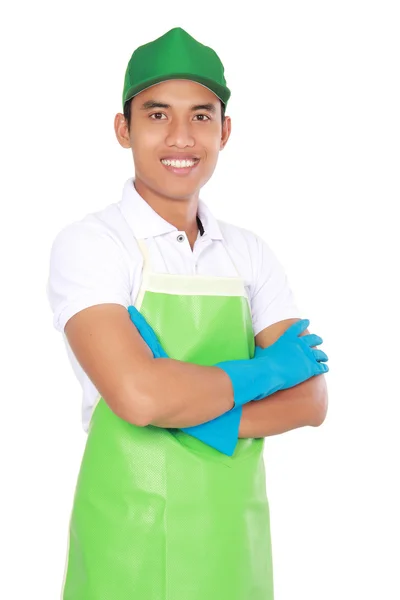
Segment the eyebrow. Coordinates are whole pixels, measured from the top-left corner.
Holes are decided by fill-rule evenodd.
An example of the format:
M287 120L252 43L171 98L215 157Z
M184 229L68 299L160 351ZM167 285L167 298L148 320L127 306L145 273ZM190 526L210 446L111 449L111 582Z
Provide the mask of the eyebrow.
M140 110L145 110L157 108L163 108L167 109L171 108L171 105L154 100L149 100L144 103L140 108ZM190 107L190 111L206 110L214 114L216 113L216 106L212 103L207 103L205 104L194 105Z

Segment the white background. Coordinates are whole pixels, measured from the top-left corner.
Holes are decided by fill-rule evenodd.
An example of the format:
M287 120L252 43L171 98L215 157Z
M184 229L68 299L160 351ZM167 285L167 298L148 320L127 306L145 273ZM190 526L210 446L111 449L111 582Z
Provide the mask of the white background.
M220 54L232 96L226 113L232 117L232 136L202 196L218 218L252 229L269 243L284 266L303 316L311 320L310 330L325 338L322 348L329 354L329 413L321 428L305 428L267 439L265 459L272 525L276 600L396 600L400 599L399 566L399 292L399 160L400 156L399 21L397 2L363 0L246 2L233 7L232 3L115 2L16 2L1 18L2 89L0 103L2 161L1 192L1 366L2 413L1 418L1 598L53 600L60 595L73 493L85 440L80 420L81 392L68 361L61 335L52 328L52 316L45 293L50 245L57 232L66 224L119 199L124 181L134 173L131 153L118 145L113 128L114 115L120 111L125 68L134 49L178 25Z

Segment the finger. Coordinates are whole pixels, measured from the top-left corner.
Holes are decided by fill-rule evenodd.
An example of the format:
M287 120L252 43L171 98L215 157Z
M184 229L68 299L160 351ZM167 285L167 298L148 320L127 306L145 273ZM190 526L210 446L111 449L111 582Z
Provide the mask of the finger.
M158 344L158 340L156 335L153 329L147 322L141 313L133 306L129 306L128 310L131 320L138 330L141 336L148 345L154 350Z
M329 360L327 354L321 350L317 349L312 349L313 354L317 361L321 362L325 362Z
M315 334L307 334L303 336L301 336L301 340L305 342L311 347L319 345L323 343L323 339L319 336Z
M325 373L329 371L329 365L322 362L318 362L317 364L316 362L316 373L319 374Z
M148 325L142 314L133 306L129 306L128 309L129 314L132 321L138 329L142 328Z
M156 340L156 336L154 331L141 313L133 306L129 306L128 309L129 314L132 321L139 331L143 337L147 338L152 334Z
M290 326L283 335L286 336L294 337L295 336L299 336L303 331L307 329L311 322L307 319L301 319Z
M154 330L144 317L134 306L129 306L128 310L132 321L138 330L141 336L153 352L154 357L157 358L163 357L168 358L168 355L162 347Z
M165 358L169 358L168 354L165 351L158 341L157 340L156 349L157 354L156 358L164 357Z

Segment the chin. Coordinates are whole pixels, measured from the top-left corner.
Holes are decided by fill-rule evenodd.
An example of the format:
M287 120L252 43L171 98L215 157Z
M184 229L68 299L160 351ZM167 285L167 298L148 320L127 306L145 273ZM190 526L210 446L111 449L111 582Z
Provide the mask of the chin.
M163 193L169 192L171 195L188 196L198 193L198 192L204 184L202 179L190 180L190 178L186 178L177 176L168 176L162 178L159 182L158 186Z
M189 199L198 194L200 190L201 186L187 185L186 186L182 185L167 185L161 188L161 192L165 195L175 199Z

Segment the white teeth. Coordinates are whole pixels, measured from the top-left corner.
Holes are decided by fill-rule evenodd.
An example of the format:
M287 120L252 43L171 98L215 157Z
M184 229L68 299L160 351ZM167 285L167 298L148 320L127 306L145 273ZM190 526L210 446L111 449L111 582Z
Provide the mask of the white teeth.
M192 160L171 160L165 159L167 160L161 160L162 163L168 166L172 166L175 168L185 168L193 166L196 162Z

